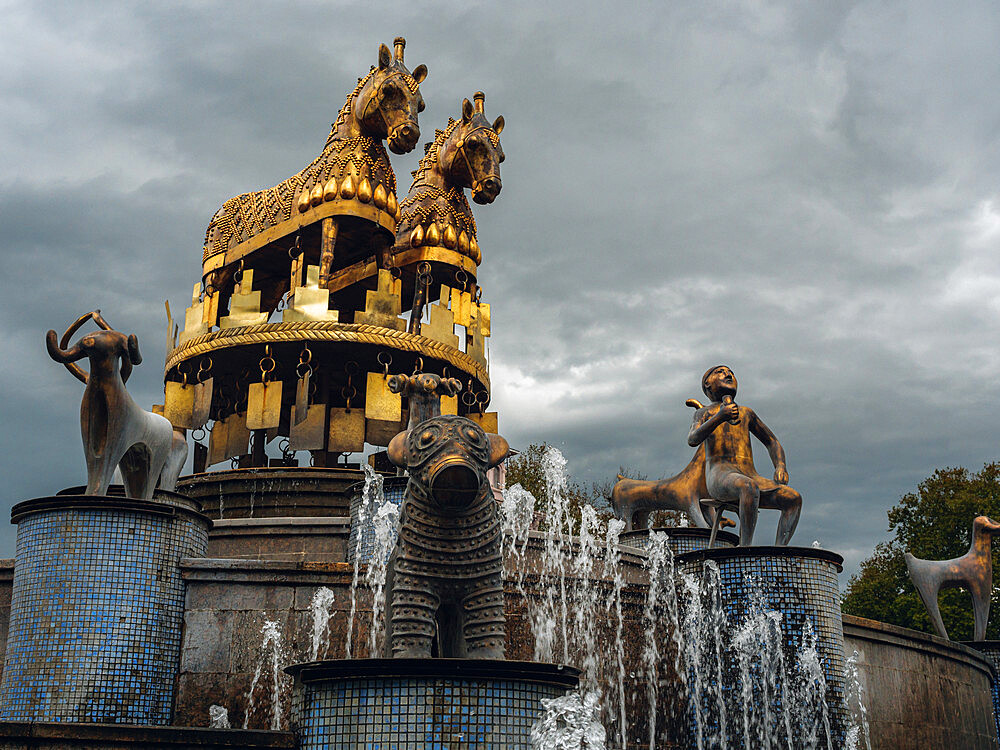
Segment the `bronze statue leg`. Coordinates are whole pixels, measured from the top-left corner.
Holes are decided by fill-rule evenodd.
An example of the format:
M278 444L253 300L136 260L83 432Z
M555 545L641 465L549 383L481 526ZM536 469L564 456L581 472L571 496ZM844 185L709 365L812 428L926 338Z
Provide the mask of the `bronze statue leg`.
M398 570L394 570L391 606L391 654L393 658L430 658L432 654L432 646L436 628L435 616L440 605L440 597L428 584L426 580Z
M775 489L761 494L760 506L765 508L781 510L781 514L776 533L776 546L787 546L790 542L798 523L802 504L802 499L800 493L788 486L782 485Z
M750 477L736 471L728 471L724 473L720 472L709 478L709 493L713 499L729 503L738 503L738 510L740 526L740 546L751 546L756 524L760 499L760 492L756 482Z
M481 659L503 659L505 647L505 614L502 581L499 576L492 576L462 600L462 608L466 613L464 628L465 647L468 658Z

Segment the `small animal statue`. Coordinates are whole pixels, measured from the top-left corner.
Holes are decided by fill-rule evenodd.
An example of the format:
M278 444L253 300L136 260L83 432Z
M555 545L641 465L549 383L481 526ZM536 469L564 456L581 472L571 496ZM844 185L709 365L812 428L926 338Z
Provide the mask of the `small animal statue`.
M700 500L710 497L706 484L704 446L700 445L688 465L675 476L660 480L639 480L627 478L620 475L612 491L611 503L617 517L625 521L627 531L648 527L650 513L658 511L680 511L685 513L692 524L699 528L710 528L715 517L715 510L701 505ZM697 409L703 408L697 399L688 399L685 405Z
M435 140L427 145L406 198L400 203L401 213L393 249L394 263L399 266L410 250L422 247L442 246L469 257L477 266L481 260L481 254L476 237L476 224L464 192L466 188L471 189L474 202L484 205L492 203L501 192L500 165L505 157L498 138L504 127L504 119L501 114L491 125L485 117L484 92L475 92L475 104L464 99L461 120L450 119L445 130L437 130Z
M973 520L972 542L968 552L960 558L942 561L933 561L920 559L907 552L904 557L909 575L925 607L938 634L944 638L949 638L942 619L938 603L938 593L943 588L964 587L969 590L973 601L974 621L974 641L981 641L985 639L990 606L992 578L991 538L1000 532L1000 524L985 516L979 516Z
M699 446L693 458L683 470L673 477L656 481L631 479L619 475L612 491L611 503L618 517L626 522L626 530L631 531L636 528L648 528L650 513L658 511L683 511L694 526L701 528L711 528L711 522L705 518L700 499L709 497L705 481L704 446ZM716 511L705 508L710 514Z
M410 474L401 512L400 531L387 573L386 652L394 658L431 658L436 634L439 657L503 659L505 642L505 623L500 520L486 471L502 462L509 452L508 442L498 435L486 433L478 424L463 416L434 414L394 437L388 448L389 459Z
M206 231L204 254L205 271L210 285L217 289L223 288L236 269L233 257L220 260L214 258L325 201L339 201L328 226L324 223L319 278L320 288L326 288L329 282L339 228L337 216L348 217L346 225L357 224L367 207L358 204L370 204L394 217L398 217L395 177L382 141L386 140L391 151L400 155L412 151L419 139L418 113L426 107L418 86L427 76L426 66L418 65L411 73L404 64L405 39L395 39L395 55L384 44L380 46L377 66L359 80L333 125L321 154L300 172L269 189L240 195L230 199L216 212ZM261 309L272 309L287 288L280 283L275 287L262 289Z
M151 498L162 469L170 454L174 438L173 427L165 417L142 410L127 393L125 385L134 365L141 363L137 337L114 331L101 316L99 309L82 316L73 323L58 343L55 330L48 330L46 337L47 350L52 359L65 365L69 371L86 385L81 406L81 427L88 477L85 495L105 495L116 467L120 467L127 497L147 499ZM102 330L83 336L73 347L67 349L70 339L83 324L92 319ZM90 359L90 373L86 373L75 362L85 357Z
M164 490L175 491L176 484L188 456L189 450L184 429L173 427L173 437L170 452L161 472L159 488Z

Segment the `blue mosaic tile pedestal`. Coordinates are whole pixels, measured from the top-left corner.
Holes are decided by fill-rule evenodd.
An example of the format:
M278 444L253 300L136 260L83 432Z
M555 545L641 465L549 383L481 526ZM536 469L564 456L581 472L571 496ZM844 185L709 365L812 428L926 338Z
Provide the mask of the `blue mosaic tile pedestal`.
M643 549L647 548L650 532L665 533L668 538L668 543L675 555L704 549L708 548L711 530L694 527L657 527L650 529L642 529L621 533L619 543ZM718 549L735 547L740 539L734 534L721 530L717 535L714 548Z
M285 670L295 677L291 722L298 733L301 750L356 750L423 750L434 748L453 750L531 750L530 729L543 714L542 698L557 698L577 686L579 672L571 667L525 662L451 659L374 659L366 660L339 660L295 665Z
M784 642L782 650L788 665L802 646L808 623L816 638L816 647L826 683L826 697L834 749L843 746L848 719L845 697L845 665L843 628L837 576L842 570L843 558L832 551L814 548L754 546L694 551L677 557L677 571L682 574L695 574L700 580L708 564L717 565L721 584L720 598L730 629L738 629L746 620L755 594L763 591L766 609L781 612L780 629ZM738 715L741 710L739 691L733 686L729 693L731 715ZM732 669L732 655L723 654L724 667ZM780 715L782 707L771 705L773 715Z
M976 650L983 654L991 660L995 673L991 680L991 689L994 717L997 727L998 735L1000 735L1000 641L965 641L963 644Z
M375 545L374 520L369 518L365 523L359 523L360 507L362 502L364 482L353 485L350 491L350 507L351 523L347 557L350 563L366 564L370 561ZM383 482L383 494L385 501L400 505L404 499L408 477L384 477ZM360 535L360 549L358 545Z
M181 557L204 556L210 523L193 501L175 493L159 492L152 502L115 496L60 495L23 502L13 507L11 520L18 525L9 633L0 696L0 721L120 723L154 725L169 724L175 678L179 663L185 587L178 568Z

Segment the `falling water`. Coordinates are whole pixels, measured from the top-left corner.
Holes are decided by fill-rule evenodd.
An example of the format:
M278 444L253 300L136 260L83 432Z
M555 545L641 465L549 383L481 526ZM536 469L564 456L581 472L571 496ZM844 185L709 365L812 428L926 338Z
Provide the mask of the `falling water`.
M360 575L361 561L363 557L363 543L366 537L365 531L374 518L375 514L384 501L383 486L383 479L369 464L363 464L365 478L356 519L352 519L352 523L356 524L355 545L353 552L354 567L350 591L350 606L347 624L345 654L348 659L352 658L352 643L357 603L357 591Z
M335 600L335 593L327 587L320 587L313 595L310 606L312 625L310 648L310 661L315 661L320 658L320 654L326 652L329 641L329 625Z
M272 715L270 723L270 729L276 731L280 729L281 712L280 687L282 652L282 642L278 622L266 620L260 633L264 636L261 649L261 656L257 664L247 697L247 706L244 719L243 728L247 729L255 704L255 697L256 689L264 674L265 670L269 665L272 686L271 699L271 707Z
M622 748L626 746L627 723L626 710L624 637L623 636L624 622L622 606L622 593L624 586L623 571L620 563L619 542L620 534L625 525L624 521L613 519L608 521L605 538L604 553L605 575L613 575L613 587L612 591L615 615L615 659L616 673L614 683L617 689L618 729ZM597 618L597 612L590 612L590 616Z
M228 716L228 710L223 706L214 704L209 707L209 728L216 729L230 729L231 727Z
M383 497L380 505L374 515L374 547L367 565L365 581L372 593L372 623L369 632L369 655L374 656L382 651L379 641L385 605L385 585L388 562L398 535L400 516L399 506L391 502L385 502Z
M846 702L851 715L851 720L846 733L845 750L871 750L870 732L866 707L864 703L864 689L861 683L858 667L859 652L854 650L852 656L847 659L845 672L846 680Z
M601 709L599 692L575 691L557 698L541 699L544 713L531 729L532 750L606 750L606 731L600 720Z

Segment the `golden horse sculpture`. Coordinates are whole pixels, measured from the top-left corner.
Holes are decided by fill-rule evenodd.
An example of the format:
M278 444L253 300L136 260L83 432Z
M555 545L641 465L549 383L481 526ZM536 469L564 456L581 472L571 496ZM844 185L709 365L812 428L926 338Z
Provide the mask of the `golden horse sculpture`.
M476 224L464 192L466 188L471 189L474 202L483 205L492 203L501 191L500 165L505 157L498 138L504 127L504 117L499 115L491 125L485 117L485 94L481 91L474 94L475 104L464 99L461 120L450 119L445 130L437 130L435 140L427 145L406 198L401 203L401 214L396 233L396 241L392 251L395 265L407 265L405 258L412 249L442 247L468 257L477 266L482 259L476 236ZM433 260L435 256L424 253L422 257Z
M428 74L424 64L410 72L403 63L404 38L395 39L395 55L384 44L379 47L378 65L358 81L333 125L321 154L300 172L269 189L247 193L228 199L213 217L206 231L203 264L206 283L218 290L231 278L238 261L280 240L296 236L300 229L323 219L320 260L320 287L329 285L338 231L338 218L350 217L380 223L388 235L384 245L388 247L399 212L394 174L382 141L387 141L390 150L399 155L413 150L419 139L418 113L425 107L419 87ZM273 307L287 288L287 281L281 273L274 289L264 289L263 308ZM279 251L288 253L295 239L286 239Z
M963 557L942 561L921 560L906 551L904 558L909 575L923 603L938 634L947 639L948 635L942 619L938 603L938 595L941 588L964 587L968 589L973 600L974 620L974 641L985 640L992 588L992 570L991 537L1000 533L1000 525L984 515L973 520L972 541L968 552Z

